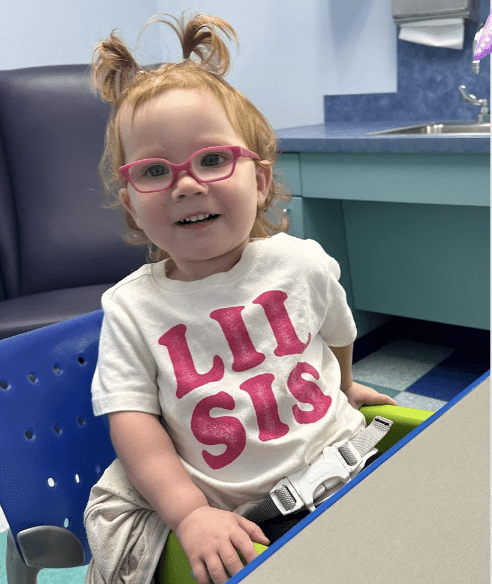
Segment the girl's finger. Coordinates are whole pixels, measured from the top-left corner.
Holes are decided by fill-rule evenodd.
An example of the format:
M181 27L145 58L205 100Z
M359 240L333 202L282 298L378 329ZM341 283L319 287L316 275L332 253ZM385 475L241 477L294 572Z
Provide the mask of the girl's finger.
M253 544L253 540L249 537L234 540L233 538L232 542L237 550L242 556L244 562L249 563L257 557L258 553Z
M192 568L191 576L200 584L213 584L210 580L208 572L205 566L202 562L197 562L190 564Z
M220 556L215 554L212 558L207 560L207 566L208 574L213 584L225 584L229 578L226 573L224 565Z
M254 523L247 519L241 516L238 516L239 524L250 537L254 541L268 546L271 542L264 534L260 527Z
M237 573L244 567L243 562L238 554L238 550L235 549L232 544L231 545L223 548L220 552L220 557L223 564L231 576L235 575ZM242 550L240 549L241 552L246 560L246 557ZM254 547L250 544L255 552Z

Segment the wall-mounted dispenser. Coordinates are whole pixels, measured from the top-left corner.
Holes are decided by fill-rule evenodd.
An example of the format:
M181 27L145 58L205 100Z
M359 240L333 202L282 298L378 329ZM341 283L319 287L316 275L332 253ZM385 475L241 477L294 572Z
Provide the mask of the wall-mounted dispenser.
M399 34L399 39L429 46L462 50L464 45L465 29L464 25L465 19L477 20L478 16L479 0L392 0L392 15L395 22L400 27Z

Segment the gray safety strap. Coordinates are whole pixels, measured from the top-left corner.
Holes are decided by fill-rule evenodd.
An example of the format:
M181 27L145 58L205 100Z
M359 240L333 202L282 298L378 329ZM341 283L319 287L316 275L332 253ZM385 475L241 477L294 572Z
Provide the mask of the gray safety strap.
M392 421L386 419L376 415L371 424L349 441L351 445L355 448L362 457L369 453L375 446L388 432L392 425ZM342 445L339 449L339 451L347 463L347 464L352 465L357 462L348 445Z
M376 416L373 420L370 425L350 440L348 441L361 457L367 455L374 447L389 431L393 422L380 416ZM282 514L281 510L277 506L270 495L245 514L244 517L256 523L267 520ZM296 502L295 498L290 491L288 486L285 485L274 491L277 497L287 510L292 509ZM352 466L358 461L347 442L341 445L338 450L348 465Z

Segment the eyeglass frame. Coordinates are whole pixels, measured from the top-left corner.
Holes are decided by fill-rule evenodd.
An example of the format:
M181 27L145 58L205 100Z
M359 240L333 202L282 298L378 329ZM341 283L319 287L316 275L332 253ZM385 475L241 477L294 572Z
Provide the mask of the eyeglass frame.
M214 147L209 147L198 150L191 155L184 163L179 164L175 164L163 158L154 158L138 160L119 167L120 174L125 181L130 183L136 191L145 194L169 190L175 183L181 170L184 170L200 184L220 181L229 178L234 173L238 157L247 157L256 160L260 160L260 155L240 146L216 146ZM216 152L221 150L228 150L232 152L233 156L233 160L231 172L224 177L207 180L201 180L195 174L191 166L191 161L197 155L203 152L210 151ZM137 188L131 179L129 174L130 168L143 162L164 162L170 167L172 175L171 182L168 187L143 191Z

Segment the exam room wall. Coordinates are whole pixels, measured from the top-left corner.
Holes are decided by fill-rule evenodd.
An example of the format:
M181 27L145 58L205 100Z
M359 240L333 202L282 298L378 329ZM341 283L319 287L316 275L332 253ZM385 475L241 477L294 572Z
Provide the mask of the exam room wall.
M333 91L327 92L324 98L325 122L329 123L343 121L355 122L376 121L393 121L403 125L414 122L449 120L476 120L480 109L464 102L458 89L459 85L465 85L469 93L490 101L490 58L486 57L480 61L480 74L474 74L471 69L473 50L473 40L479 24L486 22L490 11L490 0L480 0L478 22L465 21L465 42L462 50L430 47L397 39L398 29L393 22L394 38L396 43L397 89L386 91L368 91L346 86L339 86ZM347 69L351 67L352 58L344 42L344 28L339 27L335 33L341 41L336 43L339 56L347 55ZM343 17L334 15L333 20L349 26ZM343 11L340 3L338 10Z
M323 96L329 94L360 93L383 93L396 91L396 45L395 28L391 16L390 0L344 0L344 10L337 9L340 0L306 0L301 3L296 0L250 0L246 4L227 0L138 0L108 0L102 3L97 0L53 0L43 3L32 0L0 3L0 70L58 64L89 63L95 43L115 28L121 30L125 41L133 48L137 45L138 34L149 17L159 12L178 14L182 10L215 14L229 21L237 31L241 45L239 52L231 45L233 68L227 79L249 97L265 114L276 129L322 123L324 119ZM165 26L153 25L144 31L137 48L137 59L144 64L180 58L175 34ZM340 54L340 39L334 32L344 30L343 42L347 52Z

